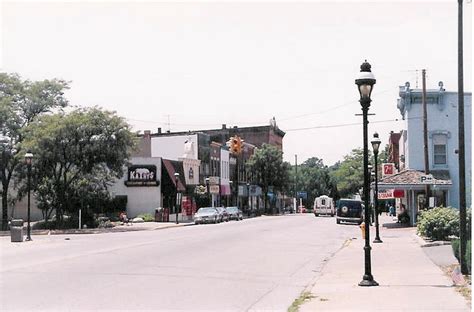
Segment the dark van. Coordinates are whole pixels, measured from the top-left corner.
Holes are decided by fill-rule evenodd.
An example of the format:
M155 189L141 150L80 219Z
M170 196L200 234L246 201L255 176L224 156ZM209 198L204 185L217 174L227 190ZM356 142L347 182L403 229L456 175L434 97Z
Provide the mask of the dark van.
M340 224L341 221L350 222L354 222L360 225L363 221L364 215L364 206L362 200L346 199L340 199L336 205L336 224Z

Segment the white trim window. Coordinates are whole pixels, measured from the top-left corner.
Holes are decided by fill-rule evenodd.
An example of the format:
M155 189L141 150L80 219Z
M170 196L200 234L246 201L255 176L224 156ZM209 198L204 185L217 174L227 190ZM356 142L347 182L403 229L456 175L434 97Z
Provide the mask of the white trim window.
M433 135L433 162L435 166L440 165L447 165L447 136L444 134L437 134Z

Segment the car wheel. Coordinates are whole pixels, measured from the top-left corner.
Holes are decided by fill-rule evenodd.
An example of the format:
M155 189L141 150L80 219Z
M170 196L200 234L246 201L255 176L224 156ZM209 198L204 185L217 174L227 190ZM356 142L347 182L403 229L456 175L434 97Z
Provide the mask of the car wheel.
M334 217L334 214L331 214L331 217Z
M340 220L338 219L336 219L336 223L339 224L340 224Z
M318 217L318 215L319 214L315 213L315 217Z

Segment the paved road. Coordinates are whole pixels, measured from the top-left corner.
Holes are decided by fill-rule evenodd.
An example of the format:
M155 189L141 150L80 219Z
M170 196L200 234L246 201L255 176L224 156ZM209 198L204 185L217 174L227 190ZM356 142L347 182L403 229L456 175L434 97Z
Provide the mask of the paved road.
M347 238L360 237L360 231L356 225L335 225L335 218L321 217L306 214L257 218L214 225L202 225L151 231L86 235L69 235L35 236L33 242L10 243L8 237L0 237L1 257L0 296L2 311L19 310L30 311L45 310L49 311L122 310L185 310L243 311L260 310L285 311L302 290L316 278L327 260L341 247Z

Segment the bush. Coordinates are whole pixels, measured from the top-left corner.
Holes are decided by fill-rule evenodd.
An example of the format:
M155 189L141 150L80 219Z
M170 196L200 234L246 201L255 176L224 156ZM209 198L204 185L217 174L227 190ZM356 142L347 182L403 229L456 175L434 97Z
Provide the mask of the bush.
M420 213L419 220L417 226L417 232L421 235L433 240L447 240L451 236L459 236L459 214L458 210L448 207L449 208L440 207L436 207L429 210L421 211Z
M466 262L468 269L470 275L471 273L471 257L472 259L471 250L471 240L468 240L466 246ZM458 261L460 261L460 240L458 239L456 239L451 242L453 252Z
M79 224L78 216L64 216L63 222L60 224L56 219L54 215L51 219L47 221L43 220L36 222L32 227L32 229L37 230L42 230L49 229L47 230L69 229L77 229ZM89 228L95 228L99 226L99 222L89 215L85 214L82 217L82 226L86 225L88 229Z
M145 221L143 222L151 222L155 221L155 219L153 215L149 213L145 213L147 214L141 214L136 217L141 218Z

